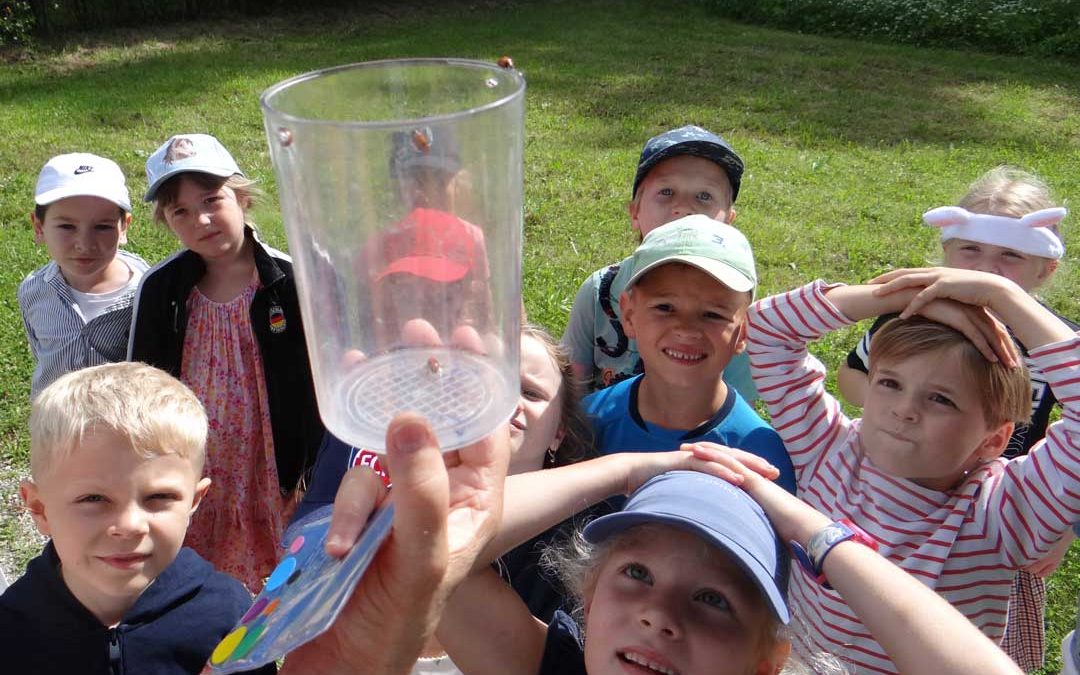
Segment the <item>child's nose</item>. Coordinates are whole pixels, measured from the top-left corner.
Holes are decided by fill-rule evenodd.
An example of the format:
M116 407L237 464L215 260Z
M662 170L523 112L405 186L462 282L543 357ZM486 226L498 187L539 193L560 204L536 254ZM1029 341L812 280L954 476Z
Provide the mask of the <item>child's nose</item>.
M118 513L115 521L110 528L110 534L116 536L123 537L134 536L144 534L148 531L148 521L145 512L137 505L133 504L124 508Z
M899 400L895 401L892 409L893 415L902 420L907 421L914 421L917 417L917 408L915 402L908 397L900 397Z
M683 632L674 612L663 601L643 607L638 620L641 626L647 630L655 632L666 638L677 639L681 637Z

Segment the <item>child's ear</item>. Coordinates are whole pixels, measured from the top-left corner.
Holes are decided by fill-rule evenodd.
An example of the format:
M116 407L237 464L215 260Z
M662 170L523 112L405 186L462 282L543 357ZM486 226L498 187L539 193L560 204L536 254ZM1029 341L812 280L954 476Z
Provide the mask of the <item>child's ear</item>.
M759 663L755 671L755 675L779 675L788 659L791 651L791 644L789 640L783 639L777 639L769 651Z
M635 310L634 303L631 295L631 291L625 291L619 296L620 318L624 333L631 339L636 339L636 334L633 327L633 317Z
M737 329L735 348L732 355L740 354L744 352L747 344L747 337L748 333L747 324L747 318L745 313L743 313Z
M205 496L211 484L211 479L208 477L203 477L196 485L193 497L191 509L189 513L189 517L194 515L198 508L202 500Z
M125 212L119 222L118 228L119 230L119 236L118 245L127 245L127 237L126 235L132 219L132 214Z
M554 453L559 448L565 437L566 433L566 425L561 423L548 449Z
M727 216L724 222L730 225L733 225L736 219L737 215L737 211L733 205L727 209Z
M30 212L30 218L34 233L34 238L36 244L44 244L44 235L43 228L44 224L37 216L35 212Z
M19 493L25 507L30 514L39 532L44 536L51 536L44 503L40 496L38 486L31 480L24 480L20 482Z
M1041 272L1037 278L1039 286L1040 285L1046 282L1056 271L1059 265L1059 261L1054 259L1046 259L1044 262Z
M972 455L981 461L988 461L997 458L1003 453L1014 430L1015 425L1011 422L1006 422L995 429L991 430Z
M638 220L638 216L640 208L640 202L636 197L627 203L627 210L631 221L632 229L640 233L640 225Z

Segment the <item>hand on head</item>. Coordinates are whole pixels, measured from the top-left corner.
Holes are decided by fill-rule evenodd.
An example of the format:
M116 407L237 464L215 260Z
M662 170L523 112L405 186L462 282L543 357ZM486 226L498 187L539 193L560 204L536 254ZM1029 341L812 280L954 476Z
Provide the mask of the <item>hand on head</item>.
M315 675L362 672L385 673L408 673L426 638L432 634L445 599L464 577L482 546L493 536L501 515L503 485L509 452L505 426L478 443L443 455L427 422L412 413L397 416L388 428L386 462L395 484L390 495L372 471L360 466L347 472L336 496L333 518L327 540L327 553L339 557L345 554L358 537L373 508L390 498L395 509L392 531L331 630L289 655L282 672Z
M991 312L993 304L1004 288L1015 284L1000 276L982 272L949 268L923 268L919 269L897 269L872 279L867 283L881 285L873 293L879 297L906 289L922 288L899 315L903 319L918 314L956 329L968 338L990 362L1000 362L1009 367L1016 367L1020 361L1007 329Z

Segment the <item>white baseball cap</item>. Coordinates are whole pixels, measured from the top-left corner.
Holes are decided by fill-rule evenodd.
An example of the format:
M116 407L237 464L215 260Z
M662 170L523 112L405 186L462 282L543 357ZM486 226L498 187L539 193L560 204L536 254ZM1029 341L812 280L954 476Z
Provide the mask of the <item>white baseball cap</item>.
M199 172L225 178L238 174L244 175L227 149L213 136L206 134L180 134L172 137L159 147L148 159L146 165L148 188L143 199L148 202L153 201L157 191L164 182L176 174L187 172Z
M115 204L126 212L131 212L130 198L123 172L117 164L111 160L89 153L71 153L56 156L49 160L40 171L35 191L35 203L41 206L45 206L65 198L79 196L88 196L99 197Z

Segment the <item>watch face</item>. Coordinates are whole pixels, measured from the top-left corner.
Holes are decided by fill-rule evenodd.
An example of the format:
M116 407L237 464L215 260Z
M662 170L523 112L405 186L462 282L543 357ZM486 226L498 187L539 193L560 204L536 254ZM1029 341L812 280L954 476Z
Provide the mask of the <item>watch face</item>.
M839 526L835 526L827 530L823 539L823 548L827 548L839 542L852 536L852 532L846 528Z

